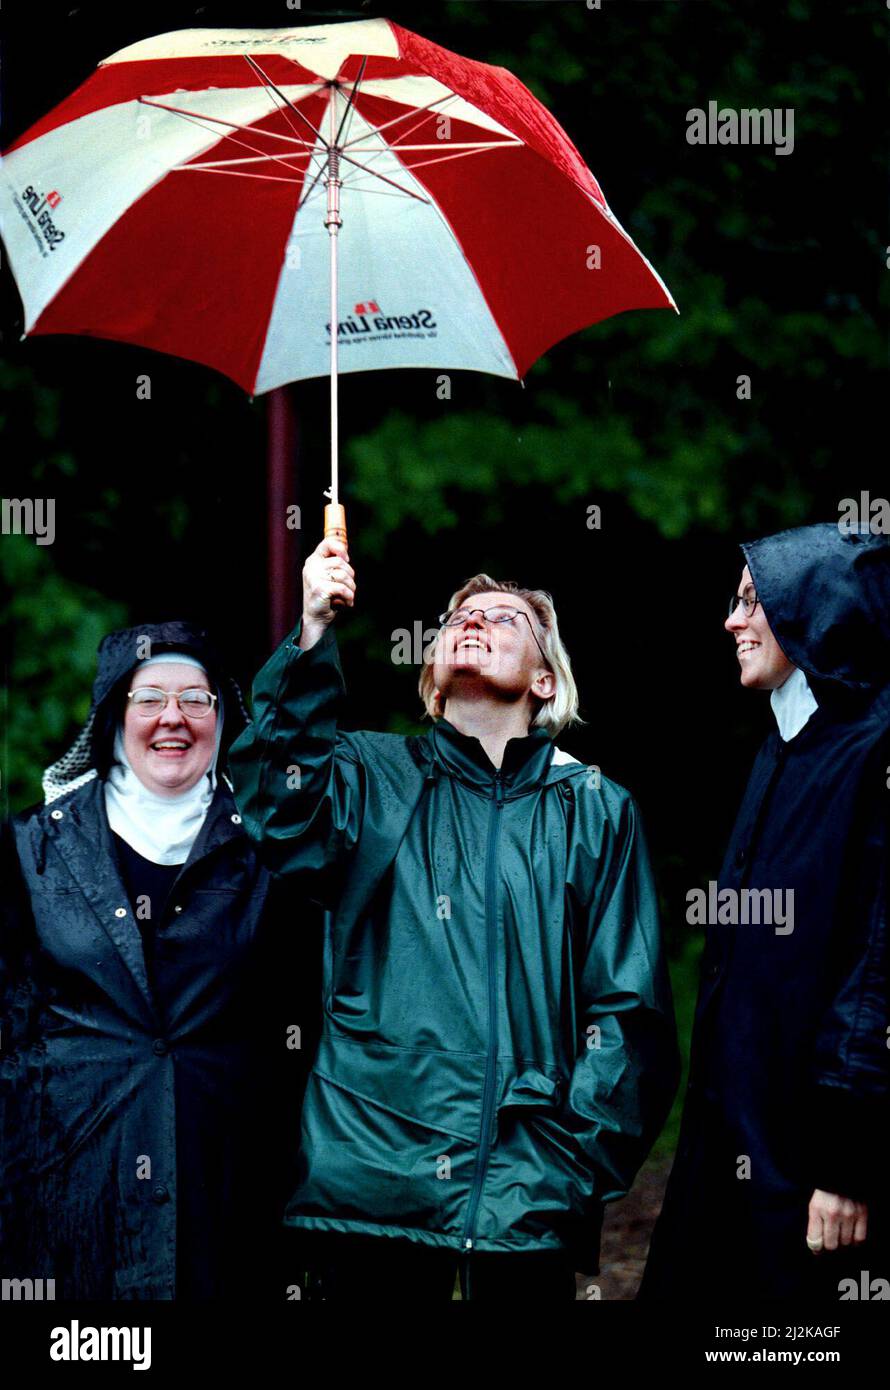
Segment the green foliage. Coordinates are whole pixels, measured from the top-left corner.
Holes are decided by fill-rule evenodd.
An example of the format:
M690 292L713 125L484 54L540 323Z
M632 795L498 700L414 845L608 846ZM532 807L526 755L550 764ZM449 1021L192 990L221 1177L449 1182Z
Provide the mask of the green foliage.
M87 717L98 643L107 631L126 622L126 605L64 575L54 555L55 546L38 546L32 536L12 534L0 536L0 627L7 656L4 672L5 702L3 747L0 751L0 802L5 810L33 803L41 797L40 776L43 769L63 752ZM59 434L61 405L60 392L40 384L32 371L0 359L0 443L4 451L3 495L53 495L59 483L78 474L78 462L69 452L52 447ZM27 481L9 457L14 444L16 416L26 416L32 428L31 445L39 450L28 462Z
M4 757L5 791L13 805L28 804L40 799L39 771L61 754L87 716L98 643L107 631L126 622L126 607L65 578L54 570L49 548L39 548L31 537L11 535L0 538L0 580L7 597L0 610L0 626L16 636L10 644L13 654L5 674L6 685L16 696L10 703Z

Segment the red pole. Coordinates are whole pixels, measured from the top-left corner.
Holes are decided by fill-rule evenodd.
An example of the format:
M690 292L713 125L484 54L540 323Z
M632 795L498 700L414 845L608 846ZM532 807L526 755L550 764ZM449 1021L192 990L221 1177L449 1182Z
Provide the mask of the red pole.
M297 623L297 581L300 565L300 536L296 481L297 425L295 409L290 387L284 386L270 392L268 399L267 487L267 524L268 630L271 647L276 647Z

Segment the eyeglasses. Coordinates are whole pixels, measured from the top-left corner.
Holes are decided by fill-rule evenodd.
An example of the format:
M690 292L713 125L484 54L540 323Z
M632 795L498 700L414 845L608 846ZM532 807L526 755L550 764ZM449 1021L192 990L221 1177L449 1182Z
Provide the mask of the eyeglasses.
M472 609L462 608L441 614L439 620L441 627L457 627L462 625L476 613L481 614L483 622L494 625L510 623L521 615L528 621L532 634L546 665L550 668L550 662L535 632L533 623L528 613L523 610L504 605L495 605L485 610L480 608Z
M756 591L749 589L742 595L735 594L730 597L728 605L728 615L731 619L740 603L743 607L745 618L749 618L755 610L759 602Z
M157 716L165 711L170 696L176 701L181 714L191 719L205 718L213 709L218 697L203 688L191 688L181 692L167 691L155 687L143 686L130 691L127 697L140 717L149 718Z

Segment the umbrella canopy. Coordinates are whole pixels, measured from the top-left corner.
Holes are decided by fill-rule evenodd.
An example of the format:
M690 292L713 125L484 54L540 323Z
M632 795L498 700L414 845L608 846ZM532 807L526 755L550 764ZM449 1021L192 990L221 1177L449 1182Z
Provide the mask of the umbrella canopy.
M18 140L4 155L0 185L0 225L25 309L25 333L78 333L134 343L208 364L255 394L330 371L332 344L339 348L339 371L412 367L470 369L518 379L557 340L625 309L676 307L665 285L620 226L574 145L538 100L509 72L460 57L382 18L351 23L275 30L195 30L174 32L134 44L107 59L81 87ZM332 315L330 241L332 183L341 262Z

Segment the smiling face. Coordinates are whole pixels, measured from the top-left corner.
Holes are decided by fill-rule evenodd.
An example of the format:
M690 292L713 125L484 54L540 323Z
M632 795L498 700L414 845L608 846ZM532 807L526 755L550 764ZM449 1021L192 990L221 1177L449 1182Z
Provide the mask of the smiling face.
M433 678L443 704L451 697L493 696L511 702L530 695L542 700L550 698L556 690L555 676L545 665L533 633L538 633L537 618L525 600L512 593L492 592L472 595L460 607L474 611L459 626L442 628L436 644L433 665ZM521 610L527 617L517 616L513 621L495 624L485 623L479 611L502 605Z
M124 721L124 747L133 770L148 790L158 795L176 796L192 788L208 769L215 749L217 721L216 706L211 713L200 719L184 717L174 699L168 699L165 710L159 715L144 719L128 700ZM193 688L212 689L205 674L196 668L175 662L153 665L150 669L135 671L130 683L130 691L147 685L178 693Z
M795 668L785 655L769 626L762 603L758 603L752 614L746 617L744 605L740 602L724 624L725 629L735 638L737 658L740 664L740 683L748 689L774 690L782 686ZM749 569L746 565L737 592L741 596L754 595L755 589Z

